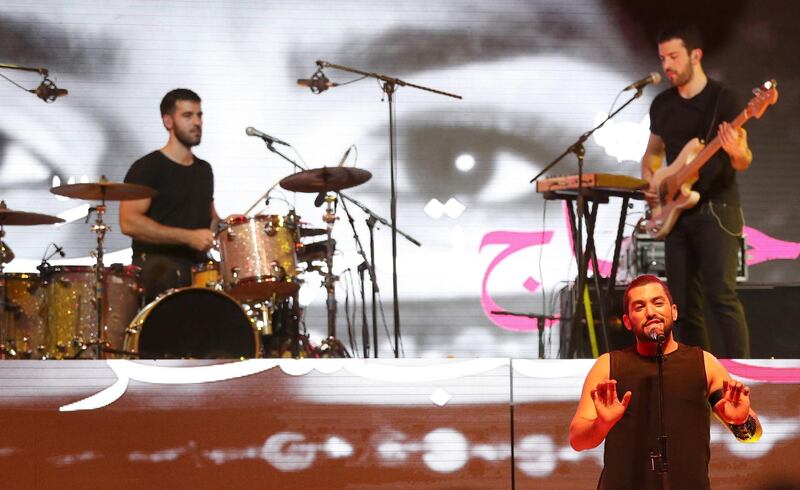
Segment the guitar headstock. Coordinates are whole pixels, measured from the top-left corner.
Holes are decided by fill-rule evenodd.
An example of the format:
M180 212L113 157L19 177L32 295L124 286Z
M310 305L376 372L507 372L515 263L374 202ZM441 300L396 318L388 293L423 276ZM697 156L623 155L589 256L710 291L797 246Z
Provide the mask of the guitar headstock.
M760 118L766 110L768 106L776 103L778 98L777 83L775 79L764 82L761 87L753 89L754 96L749 102L747 108L748 115L751 117Z

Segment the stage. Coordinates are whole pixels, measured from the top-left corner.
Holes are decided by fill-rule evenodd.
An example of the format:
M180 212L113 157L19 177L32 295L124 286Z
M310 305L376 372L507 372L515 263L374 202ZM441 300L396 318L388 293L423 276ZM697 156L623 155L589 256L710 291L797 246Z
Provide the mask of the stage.
M601 470L602 448L579 453L569 448L568 430L583 380L593 360L538 360L486 358L441 360L414 359L386 360L331 359L220 361L7 361L0 363L0 402L4 431L0 449L0 464L7 489L64 488L327 488L472 488L479 489L532 488L569 489L594 488ZM752 400L764 426L764 436L757 444L743 445L712 420L710 478L715 489L754 488L781 478L800 477L793 460L800 448L800 421L797 410L800 393L800 361L792 360L722 361L734 376L752 387Z

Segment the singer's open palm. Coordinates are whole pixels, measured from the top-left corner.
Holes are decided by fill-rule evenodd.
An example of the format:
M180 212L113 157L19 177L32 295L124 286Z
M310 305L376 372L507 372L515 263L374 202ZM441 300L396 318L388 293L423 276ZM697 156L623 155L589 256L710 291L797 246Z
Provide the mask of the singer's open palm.
M590 392L598 418L602 421L609 424L614 424L622 417L630 402L631 395L630 391L626 392L621 400L618 397L616 387L616 380L610 380L606 379L597 384L596 388Z

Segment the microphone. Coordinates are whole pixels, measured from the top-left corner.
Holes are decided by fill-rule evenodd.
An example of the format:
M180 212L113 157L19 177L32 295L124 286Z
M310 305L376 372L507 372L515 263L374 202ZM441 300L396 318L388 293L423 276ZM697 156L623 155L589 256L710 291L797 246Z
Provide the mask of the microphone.
M352 149L352 144L346 151L343 155L341 159L337 165L337 167L342 167L350 153Z
M253 136L261 138L269 144L275 143L287 146L291 146L290 144L283 141L277 138L271 136L256 129L252 127L246 127L246 134L249 136Z
M34 94L39 98L48 103L55 101L58 97L62 97L68 95L68 91L65 89L59 89L49 78L44 78L43 80L37 88L28 90L29 92Z
M664 333L660 330L654 329L652 329L648 335L649 338L655 342L661 344L665 342L665 337Z
M63 247L62 247L55 243L51 244L54 246L55 250L62 258L65 257L65 253Z
M640 90L647 85L652 84L659 84L662 78L660 74L656 72L651 72L648 76L637 81L629 85L623 89L623 91L634 90Z
M319 192L315 199L314 203L315 207L319 207L323 204L325 197L327 193L325 192ZM352 144L343 155L340 161L337 165L337 167L342 167L350 153L353 147Z
M303 87L308 87L313 93L318 94L332 87L338 87L339 83L331 82L321 70L317 70L310 79L298 79L297 82L298 86Z

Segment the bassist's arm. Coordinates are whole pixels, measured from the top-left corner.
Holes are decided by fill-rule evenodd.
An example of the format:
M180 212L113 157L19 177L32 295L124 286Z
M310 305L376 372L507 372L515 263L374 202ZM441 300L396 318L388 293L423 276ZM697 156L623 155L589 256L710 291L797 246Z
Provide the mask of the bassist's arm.
M731 124L724 122L719 127L718 134L722 148L730 157L731 166L738 171L746 170L752 162L753 157L747 141L747 131L743 128L734 128Z
M653 175L662 165L665 155L665 146L661 137L651 132L646 149L641 162L641 171L642 179L650 183L650 188L645 191L645 196L648 202L653 205L657 199L657 195L652 184L652 179Z

